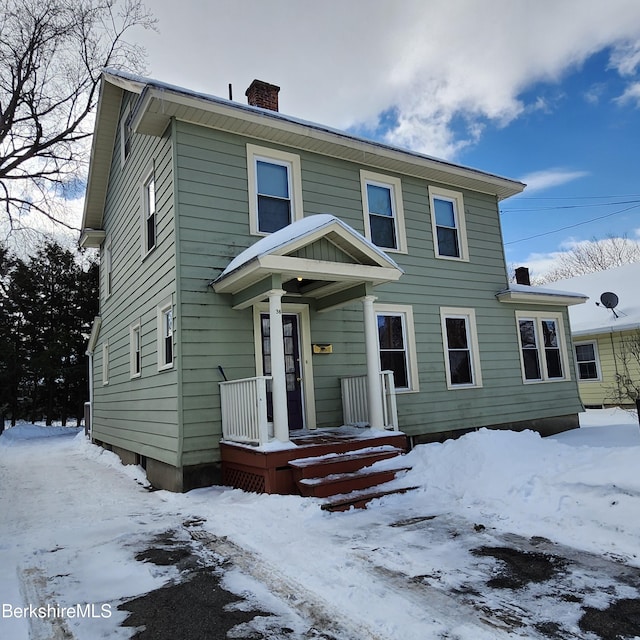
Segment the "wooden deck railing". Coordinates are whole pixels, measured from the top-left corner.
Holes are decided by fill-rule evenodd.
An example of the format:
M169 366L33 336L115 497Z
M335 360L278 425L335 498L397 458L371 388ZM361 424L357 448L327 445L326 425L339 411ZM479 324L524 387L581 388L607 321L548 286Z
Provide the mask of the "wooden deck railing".
M259 376L220 383L223 440L244 443L266 444L269 440L269 428L267 418L267 405L266 382L271 376Z
M360 375L341 378L341 386L343 410L343 420L345 424L368 424L368 409L366 375ZM392 371L386 370L381 372L383 399L383 415L384 425L386 429L398 430L397 404L394 380Z

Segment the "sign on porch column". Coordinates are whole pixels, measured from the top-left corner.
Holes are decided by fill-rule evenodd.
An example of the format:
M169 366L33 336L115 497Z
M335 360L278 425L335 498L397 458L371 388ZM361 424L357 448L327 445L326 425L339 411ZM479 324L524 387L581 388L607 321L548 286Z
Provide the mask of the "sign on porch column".
M289 434L287 404L284 347L281 300L286 291L278 289L269 291L269 307L271 354L272 393L273 401L273 415L274 435L277 440L284 442L289 441Z
M365 296L363 300L366 359L367 367L367 396L369 425L374 429L384 429L382 390L380 371L379 344L376 318L373 303L377 298L373 296Z

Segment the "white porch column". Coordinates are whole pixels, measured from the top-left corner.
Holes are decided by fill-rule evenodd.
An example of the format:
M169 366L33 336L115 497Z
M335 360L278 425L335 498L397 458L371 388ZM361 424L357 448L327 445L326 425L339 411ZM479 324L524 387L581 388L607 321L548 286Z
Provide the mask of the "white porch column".
M270 330L271 363L274 437L278 440L284 442L289 441L289 434L286 387L284 345L281 300L286 291L280 289L275 289L268 292L269 306Z
M367 397L369 422L372 429L384 429L382 387L380 372L379 347L377 324L373 304L377 298L373 296L363 297L365 341L367 370Z

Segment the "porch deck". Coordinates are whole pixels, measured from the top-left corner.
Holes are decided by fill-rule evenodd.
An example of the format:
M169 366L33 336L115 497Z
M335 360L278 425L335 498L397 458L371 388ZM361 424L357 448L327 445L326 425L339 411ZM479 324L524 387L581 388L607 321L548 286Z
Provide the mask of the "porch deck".
M287 495L300 495L294 476L294 470L290 463L299 459L325 456L329 454L339 454L388 445L406 452L408 444L406 436L403 432L373 430L367 427L344 426L340 427L295 432L291 433L290 442L273 444L262 447L223 441L220 444L221 449L223 484L251 492Z

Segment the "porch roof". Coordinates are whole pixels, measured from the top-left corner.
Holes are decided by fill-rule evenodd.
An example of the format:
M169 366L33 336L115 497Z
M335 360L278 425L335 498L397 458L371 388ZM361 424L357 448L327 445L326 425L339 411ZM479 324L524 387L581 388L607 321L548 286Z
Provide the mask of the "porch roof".
M317 301L317 310L324 310L345 304L351 300L367 295L369 287L398 280L404 272L389 256L344 222L329 214L307 216L258 241L240 253L210 285L218 293L227 293L233 296L232 306L239 308L247 307L264 298L268 291L275 288L284 288L289 296L313 298ZM317 259L311 250L307 256L304 250L323 240L329 242L340 254L342 260Z

